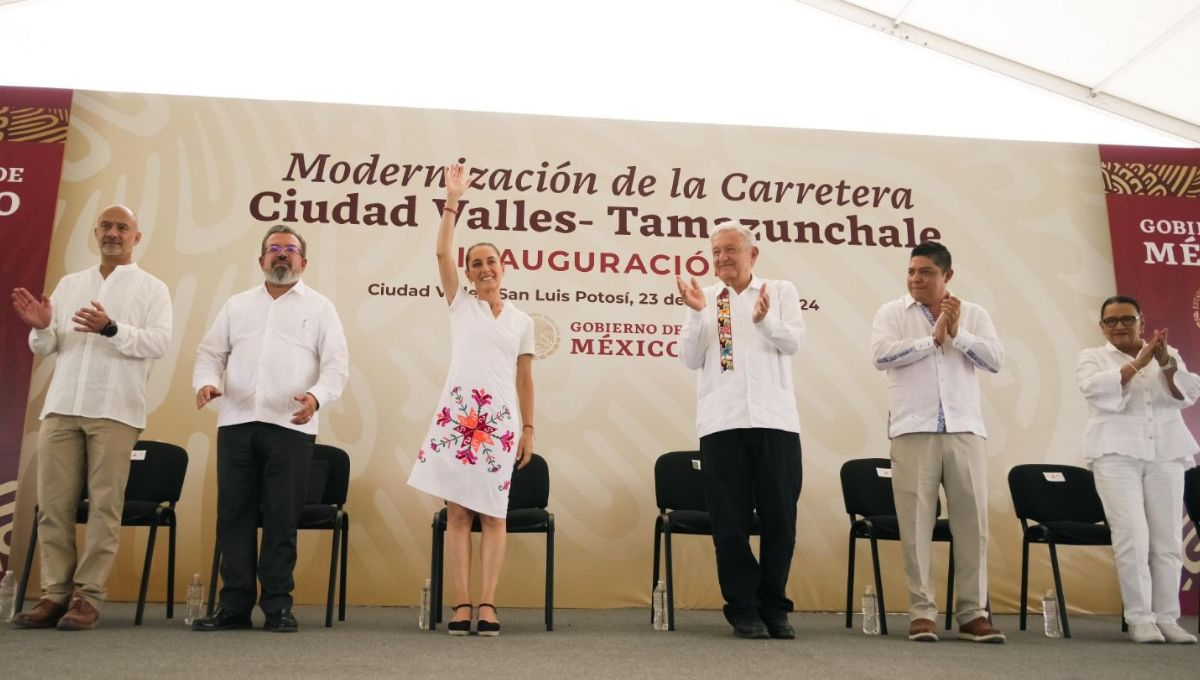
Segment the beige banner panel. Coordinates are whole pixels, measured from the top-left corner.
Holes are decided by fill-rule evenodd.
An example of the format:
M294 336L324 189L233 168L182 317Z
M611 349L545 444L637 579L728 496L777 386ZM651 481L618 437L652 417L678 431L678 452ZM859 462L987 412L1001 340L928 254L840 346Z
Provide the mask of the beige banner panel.
M908 250L918 238L940 238L953 250L956 274L951 291L990 310L1009 356L1002 373L981 376L988 438L991 600L998 611L1016 608L1021 538L1005 481L1011 465L1029 462L1076 462L1086 414L1072 374L1079 349L1103 342L1093 318L1114 285L1097 150L1094 146L582 119L428 110L78 92L75 97L46 286L98 261L91 225L102 206L121 201L137 210L144 235L134 256L173 291L175 336L150 376L148 437L184 445L191 457L180 512L179 590L193 571L207 575L215 525L215 408L195 409L191 381L196 345L227 297L262 282L256 259L265 228L281 221L298 227L309 242L307 283L333 300L347 329L352 371L344 397L324 410L319 441L344 447L351 455L349 597L353 604L412 605L429 570L430 518L442 503L405 485L448 369L448 315L438 295L434 248L441 165L463 159L477 178L458 226L457 245L490 240L506 252L509 299L536 319L536 447L551 465L551 509L557 517L557 604L562 607L646 606L650 595L655 458L668 450L695 449L695 377L672 353L684 312L674 295L677 273L711 283L705 229L725 219L745 221L760 238L756 273L796 283L809 333L794 361L805 470L790 594L801 610L841 610L844 600L848 522L837 472L846 459L887 456L885 376L873 368L868 345L871 318L881 303L904 295ZM1062 551L1072 605L1091 611L1120 610L1109 548L1076 548ZM676 540L677 603L684 607L719 607L712 544L706 537ZM543 573L541 537L515 536L502 577L500 605L541 606ZM52 358L35 364L23 452L16 551L23 554L34 493L36 421L54 365ZM324 602L329 535L305 533L299 540L298 602ZM146 530L126 529L110 589L115 599L135 599ZM883 544L882 557L890 604L906 607L899 545ZM1052 585L1045 550L1033 549L1031 592ZM164 599L165 551L156 562L150 598ZM943 584L945 546L935 546L936 578ZM861 549L856 591L870 574Z

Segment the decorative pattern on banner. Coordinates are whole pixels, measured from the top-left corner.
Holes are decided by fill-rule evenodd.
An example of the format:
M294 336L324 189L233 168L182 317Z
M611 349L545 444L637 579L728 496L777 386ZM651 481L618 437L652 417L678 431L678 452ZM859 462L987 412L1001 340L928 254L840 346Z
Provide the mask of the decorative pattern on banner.
M72 99L70 90L43 90L0 87L0 233L4 234L6 248L0 258L0 291L23 286L36 294L42 294ZM2 313L11 321L0 325L0 392L6 396L5 406L0 411L0 568L6 568L9 559L16 502L17 480L26 404L28 399L33 358L27 343L28 328L13 319L9 308Z
M1183 165L1112 162L1102 162L1101 167L1106 193L1151 196L1172 196L1188 198L1200 198L1200 167Z
M70 115L69 109L59 108L23 107L0 106L0 141L47 143L61 144L66 141Z
M1101 146L1100 156L1109 220L1117 293L1138 298L1148 329L1168 328L1170 344L1178 349L1191 368L1200 364L1200 269L1200 189L1200 149ZM1191 521L1183 522L1185 547L1181 603L1185 614L1196 614L1195 590L1200 587L1200 539ZM1184 409L1183 416L1193 434L1200 433L1200 408Z

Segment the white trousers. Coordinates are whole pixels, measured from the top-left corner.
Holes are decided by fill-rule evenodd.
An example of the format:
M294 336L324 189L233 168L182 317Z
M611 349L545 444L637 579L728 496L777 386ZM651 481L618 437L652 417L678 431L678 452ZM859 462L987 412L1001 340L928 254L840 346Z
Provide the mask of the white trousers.
M1184 460L1153 462L1111 453L1092 461L1091 467L1112 535L1113 548L1126 620L1130 624L1175 622L1180 615L1179 591L1182 565L1182 545Z

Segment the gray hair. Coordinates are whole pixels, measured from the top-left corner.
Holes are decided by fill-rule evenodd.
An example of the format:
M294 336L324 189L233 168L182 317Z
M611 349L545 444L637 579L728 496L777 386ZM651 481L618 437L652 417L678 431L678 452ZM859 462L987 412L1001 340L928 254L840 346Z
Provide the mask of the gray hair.
M710 242L714 240L718 234L728 231L736 231L742 235L748 248L754 246L753 234L749 228L740 222L736 221L728 221L717 226L709 233Z
M288 234L296 237L300 244L300 257L306 257L306 241L299 233L287 225L281 224L277 224L268 229L262 240L261 247L261 255L266 255L267 251L267 240L274 234Z

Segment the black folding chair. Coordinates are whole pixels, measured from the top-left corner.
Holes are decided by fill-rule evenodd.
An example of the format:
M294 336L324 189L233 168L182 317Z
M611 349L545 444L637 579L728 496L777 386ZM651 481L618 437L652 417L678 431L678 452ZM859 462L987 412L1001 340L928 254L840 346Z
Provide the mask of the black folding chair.
M540 533L545 534L546 542L544 623L547 631L553 631L554 558L554 544L555 526L554 515L547 510L549 493L549 473L545 458L534 453L528 464L523 468L513 470L510 487L506 529L508 534ZM442 608L444 589L444 539L447 522L447 509L443 508L432 516L432 548L430 574L432 609L430 620L430 630L436 629L436 624L442 620ZM480 520L476 515L471 531L482 532Z
M312 463L308 474L306 500L297 523L298 531L307 530L332 531L325 627L332 627L335 590L340 582L338 606L338 621L345 621L346 607L349 517L344 508L348 494L350 463L348 455L344 450L330 445L315 444ZM211 615L215 605L221 555L215 543L213 557L207 612ZM259 516L258 527L263 524Z
M168 561L166 579L166 614L168 619L173 618L177 515L174 508L180 497L188 463L187 450L172 444L154 441L137 441L134 446L134 452L144 452L144 457L131 460L129 477L125 488L122 526L149 527L149 531L134 623L138 626L142 624L158 526L165 526L168 530ZM36 520L32 528L23 571L16 595L15 612L22 611L38 537L38 526ZM85 484L84 495L77 508L76 522L84 525L88 520L89 510ZM35 505L34 515L38 517L39 509Z
M651 590L655 588L660 576L660 556L665 546L665 582L667 630L675 631L672 534L712 536L712 524L704 496L699 451L676 451L663 454L655 461L655 481L656 501L659 511L654 527L654 550ZM749 535L760 535L761 527L756 513L749 531Z
M841 468L840 474L844 504L850 517L845 626L852 628L856 543L858 539L868 539L870 543L875 586L879 604L880 632L887 635L886 609L879 562L877 541L881 540L900 541L900 535L891 477L891 460L884 458L872 458L846 461ZM940 518L935 522L932 541L950 543L948 562L945 628L951 630L954 608L954 551L948 519ZM940 516L940 500L937 510Z
M1184 504L1188 516L1195 526L1199 536L1200 534L1200 467L1195 467L1185 472L1184 499ZM1200 586L1194 586L1193 590L1197 592L1197 613L1200 615ZM1197 629L1200 633L1200 617L1199 615ZM1197 579L1193 579L1193 583L1197 584Z
M1076 466L1047 464L1025 464L1014 466L1009 472L1008 481L1015 512L1023 529L1021 586L1020 629L1026 630L1029 544L1034 543L1047 544L1049 551L1063 634L1067 638L1071 637L1067 610L1056 549L1061 545L1100 546L1111 545L1111 535L1091 471ZM1122 616L1122 630L1128 629Z

